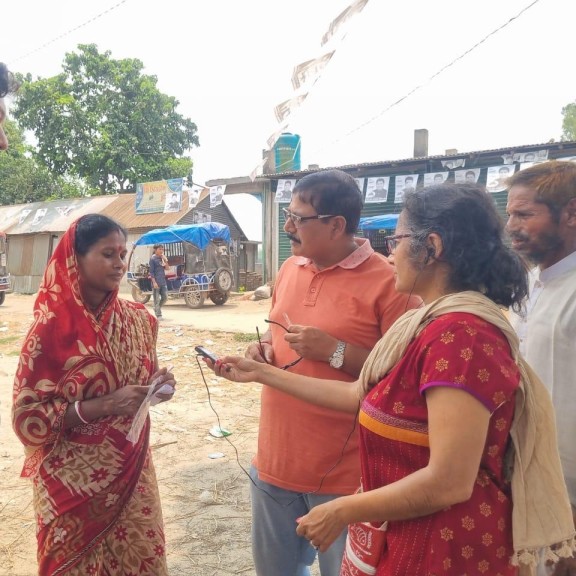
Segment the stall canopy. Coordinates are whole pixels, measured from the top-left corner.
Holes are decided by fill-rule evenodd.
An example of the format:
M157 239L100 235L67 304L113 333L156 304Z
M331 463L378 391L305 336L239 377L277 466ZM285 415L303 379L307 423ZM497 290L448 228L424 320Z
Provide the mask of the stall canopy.
M151 230L143 235L135 242L135 246L142 245L167 244L178 242L187 242L195 245L202 250L206 248L213 239L221 239L230 244L231 238L228 226L217 222L210 222L208 223L185 225L174 225L164 228Z
M359 226L361 230L370 230L391 229L395 229L397 224L399 215L397 214L388 214L384 215L381 215L365 217L361 218Z

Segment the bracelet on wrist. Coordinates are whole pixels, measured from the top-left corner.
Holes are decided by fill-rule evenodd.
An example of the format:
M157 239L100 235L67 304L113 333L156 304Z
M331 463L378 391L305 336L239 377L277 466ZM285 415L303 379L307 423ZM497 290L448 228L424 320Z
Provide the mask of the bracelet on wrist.
M79 419L85 424L89 424L89 421L85 419L80 409L80 402L82 401L76 400L74 403L74 408Z

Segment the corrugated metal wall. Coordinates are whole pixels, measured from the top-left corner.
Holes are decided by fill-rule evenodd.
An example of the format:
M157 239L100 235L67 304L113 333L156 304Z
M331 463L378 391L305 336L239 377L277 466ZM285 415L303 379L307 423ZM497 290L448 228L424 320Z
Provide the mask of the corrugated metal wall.
M8 251L8 268L11 274L12 286L14 292L29 294L37 292L44 273L45 268L51 254L50 243L50 234L36 234L34 235L20 235L10 236Z
M376 173L366 174L353 174L357 178L367 178L379 175L390 176L387 201L383 202L365 203L360 217L374 216L399 213L402 205L394 202L395 192L395 176L399 174L407 174L411 172L404 170L395 173L384 170L380 170ZM281 209L282 205L287 208L288 204L277 204L278 244L278 270L281 265L291 254L290 242L283 230L284 220ZM496 204L498 212L505 221L506 217L507 191L491 194ZM484 168L480 173L478 184L485 186L487 172ZM447 182L453 182L453 172L451 171ZM420 173L419 186L423 185L422 184L423 177ZM363 195L365 195L367 182L365 180L364 185ZM272 187L274 197L275 194L275 182Z

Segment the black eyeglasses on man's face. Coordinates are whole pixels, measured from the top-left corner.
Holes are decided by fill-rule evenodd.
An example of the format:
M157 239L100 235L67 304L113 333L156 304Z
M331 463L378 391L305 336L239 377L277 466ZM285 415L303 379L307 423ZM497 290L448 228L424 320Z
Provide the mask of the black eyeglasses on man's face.
M384 242L385 240L387 250L389 254L393 254L397 247L400 240L404 238L409 238L414 236L414 234L399 234L401 235L388 236L384 237Z
M258 327L256 327L256 331L261 355L265 362L269 364L265 356L261 339ZM283 369L281 370L286 370L294 366L300 362L303 358L299 356L296 360L279 368ZM269 319L265 319L265 322L269 324L273 324L278 326L283 329L287 332L289 332L288 328L278 322Z
M328 218L334 217L334 215L323 215L303 216L299 216L293 213L286 208L282 208L282 210L284 217L285 222L290 219L294 224L297 228L300 227L303 222Z

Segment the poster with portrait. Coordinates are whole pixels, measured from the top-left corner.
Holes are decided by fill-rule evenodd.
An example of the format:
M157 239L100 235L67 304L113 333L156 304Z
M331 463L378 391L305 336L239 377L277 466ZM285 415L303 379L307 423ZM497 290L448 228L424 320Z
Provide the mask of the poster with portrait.
M435 185L443 184L448 178L449 172L435 172L429 173L424 174L424 187Z
M515 169L515 165L503 165L499 166L487 167L486 190L492 193L501 192L506 190L506 180L513 175Z
M542 162L548 160L548 150L544 149L543 150L531 151L520 153L515 153L513 156L514 161L519 163L534 162Z
M225 193L226 185L218 185L210 187L210 208L214 208L222 203L222 200Z
M459 158L461 159L456 159L442 160L441 163L444 169L447 170L452 170L465 167L465 162L466 162L464 158Z
M200 195L203 190L202 186L194 185L188 189L188 208L193 209L198 203Z
M211 222L211 215L208 213L196 211L194 211L193 216L193 223L196 224L208 222Z
M367 203L371 203L386 202L388 196L389 178L388 176L377 176L367 179L367 187L365 201Z
M36 210L34 217L31 224L34 226L39 224L46 214L47 213L47 209L46 208L43 208Z
M471 169L458 170L454 171L455 183L469 183L473 184L477 183L480 175L480 168L469 168Z
M278 182L275 196L274 201L277 203L290 203L292 195L292 191L296 183L296 179L279 179Z
M363 194L364 190L365 178L356 178L354 179L361 193Z
M165 199L165 203L163 212L168 213L179 212L181 207L181 197L182 191L177 191L167 193Z
M75 207L72 205L68 205L66 206L60 206L56 207L57 212L63 217L67 217L72 211Z
M404 197L406 193L414 192L416 188L418 181L418 174L409 174L407 175L397 175L395 178L395 188L394 203L398 204L404 202Z
M31 209L25 209L20 212L18 223L21 224L22 224L27 217L32 211Z

